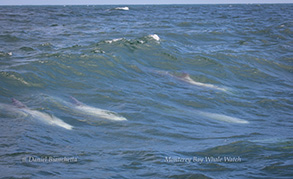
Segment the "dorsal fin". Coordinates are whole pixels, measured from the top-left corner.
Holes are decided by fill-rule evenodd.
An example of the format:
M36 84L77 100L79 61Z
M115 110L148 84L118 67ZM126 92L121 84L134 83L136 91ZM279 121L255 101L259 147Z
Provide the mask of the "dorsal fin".
M190 78L189 74L184 72L180 74L177 76L178 75L174 76L180 79L186 79Z
M14 98L12 98L12 101L13 105L14 105L19 108L27 108L27 106L23 104L23 103L19 101Z
M182 72L182 78L190 78L189 74L184 72L183 74Z
M71 99L74 104L78 106L82 106L83 104L83 103L79 101L75 98L71 96L70 97Z

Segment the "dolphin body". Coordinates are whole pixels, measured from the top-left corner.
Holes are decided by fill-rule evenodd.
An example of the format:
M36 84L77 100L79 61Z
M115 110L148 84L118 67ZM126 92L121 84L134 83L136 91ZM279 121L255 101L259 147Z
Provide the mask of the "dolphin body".
M195 81L191 78L189 74L185 73L182 74L184 75L177 77L179 76L171 75L172 76L182 81L189 83L189 84L201 87L203 87L216 90L223 91L227 91L227 89L220 87L217 86L212 84L203 83Z
M216 113L205 112L201 111L196 111L196 113L203 117L205 117L209 119L213 119L215 120L222 121L230 123L231 123L248 124L249 122L243 119L238 118L225 115Z
M13 105L6 104L0 103L0 115L3 111L3 114L8 116L15 117L25 117L29 115L23 111L15 106Z
M30 109L25 105L19 101L13 98L12 97L12 102L15 107L22 112L32 116L32 117L42 121L45 123L52 125L58 126L64 128L68 130L70 130L74 127L66 123L60 119L52 115L52 116L46 113L45 113L35 110Z
M195 81L191 78L189 74L185 73L183 73L180 75L171 74L170 72L164 71L150 70L153 72L157 74L171 77L181 81L183 81L189 84L194 85L200 87L208 88L211 89L225 92L229 91L225 88L221 87L211 84L203 83Z
M105 119L116 121L126 121L127 119L121 116L114 112L98 108L97 108L90 106L86 105L79 101L75 98L71 96L70 97L74 105L74 109L75 109L79 112L84 114L94 116Z

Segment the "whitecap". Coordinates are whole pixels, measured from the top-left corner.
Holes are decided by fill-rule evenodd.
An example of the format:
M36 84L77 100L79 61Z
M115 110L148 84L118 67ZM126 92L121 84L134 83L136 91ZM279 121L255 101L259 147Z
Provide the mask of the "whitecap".
M129 9L129 7L117 7L114 9L119 10L123 10L128 11Z
M118 38L116 39L108 40L104 41L107 43L111 43L110 44L114 42L116 42L124 39L122 38Z
M160 39L160 37L156 34L152 34L148 36L148 37L152 38L157 41L161 40Z

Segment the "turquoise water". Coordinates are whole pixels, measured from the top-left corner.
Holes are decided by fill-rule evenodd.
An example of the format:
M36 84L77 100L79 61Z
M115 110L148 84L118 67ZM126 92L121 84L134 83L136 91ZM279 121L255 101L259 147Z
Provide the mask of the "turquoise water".
M293 72L292 45L293 23L292 19L293 9L292 4L274 5L179 5L157 6L128 6L129 10L114 9L119 6L0 6L0 110L1 130L0 171L2 178L37 178L44 177L67 178L291 178L293 174L293 155L292 121L293 110L292 92Z

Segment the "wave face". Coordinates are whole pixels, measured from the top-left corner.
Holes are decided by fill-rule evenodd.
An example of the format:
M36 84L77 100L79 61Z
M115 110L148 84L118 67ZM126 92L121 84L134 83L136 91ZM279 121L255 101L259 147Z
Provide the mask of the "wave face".
M129 10L120 10L115 6L14 6L0 7L0 100L1 160L2 176L9 178L42 178L46 177L65 178L71 177L86 178L144 178L284 178L292 176L293 142L292 137L293 93L292 24L293 8L292 4L274 5L194 5L127 6ZM36 122L30 116L9 108L12 98L16 98L31 110L54 116L74 128L68 130ZM87 112L103 108L103 115L118 117L123 121L104 120L98 115L87 115L76 110L81 107L71 103L69 96L73 96L89 107L82 110ZM64 157L77 159L72 162L65 161ZM45 160L51 157L60 158L55 160Z

